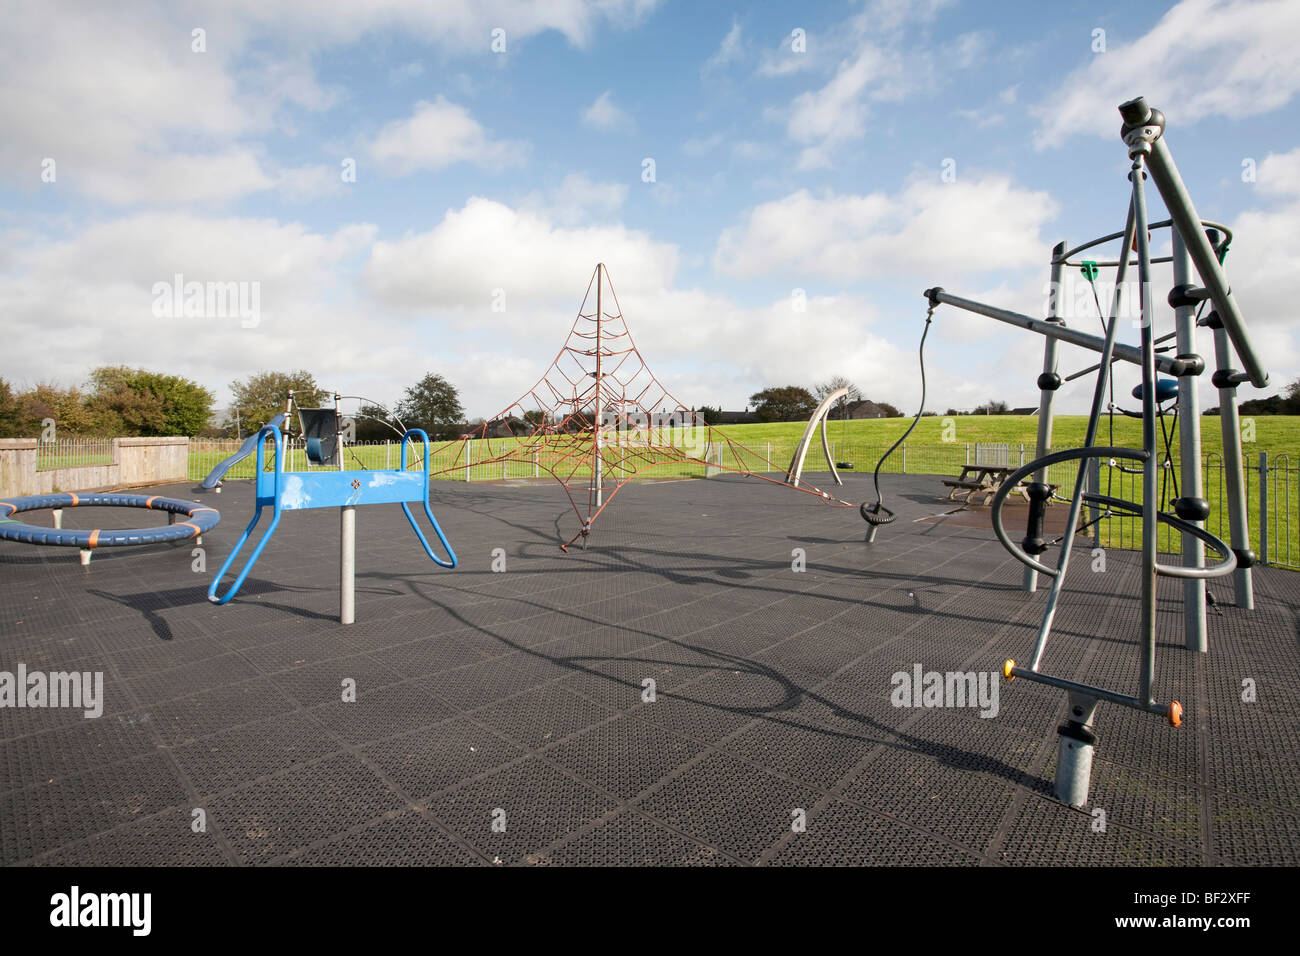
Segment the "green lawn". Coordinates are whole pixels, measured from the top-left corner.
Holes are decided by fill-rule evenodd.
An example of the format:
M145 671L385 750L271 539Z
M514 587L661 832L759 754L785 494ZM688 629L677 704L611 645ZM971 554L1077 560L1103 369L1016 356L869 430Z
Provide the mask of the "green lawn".
M967 461L1002 460L1015 467L1034 458L1038 418L1034 416L939 416L923 418L906 443L884 466L881 472L956 475ZM494 439L451 444L435 455L430 467L437 479L474 481L548 476L549 470L579 483L590 475L590 440L560 440L540 452L535 460L490 461L507 453L520 440ZM789 465L805 422L721 426L714 431L724 438L706 446L703 429L687 435L696 441L690 456L721 463L725 469L782 472ZM1245 457L1252 542L1258 542L1258 458L1266 450L1271 465L1295 468L1300 461L1300 416L1259 416L1243 419ZM828 435L836 462L852 462L856 473L870 472L882 453L907 430L910 418L830 422ZM1270 488L1272 555L1300 565L1300 475L1292 474L1274 479L1291 483ZM1227 538L1226 518L1219 507L1222 480L1220 419L1202 416L1202 460L1208 462L1204 490L1213 510L1208 528ZM645 453L633 454L607 448L605 461L613 472L641 477L705 477L705 466L664 457L648 462ZM349 469L398 467L397 445L351 446L346 464ZM235 446L196 442L191 443L190 478L198 481ZM1142 500L1141 478L1102 466L1102 489L1123 499ZM1063 449L1081 445L1087 424L1086 416L1056 416L1052 448ZM815 437L805 459L804 477L822 487L832 486L819 438ZM1137 521L1116 519L1105 523L1103 544L1132 547ZM1132 448L1141 445L1141 421L1116 415L1113 444ZM1069 493L1076 465L1069 463L1053 467L1047 478ZM231 469L229 479L252 478L252 458ZM1111 444L1111 421L1102 419L1095 444ZM1161 548L1177 553L1180 544L1176 535L1162 534ZM674 445L691 447L679 429L667 432ZM289 470L306 468L306 461L298 451L288 463ZM1165 498L1171 498L1174 473L1164 478ZM1178 437L1170 430L1174 463L1178 461Z

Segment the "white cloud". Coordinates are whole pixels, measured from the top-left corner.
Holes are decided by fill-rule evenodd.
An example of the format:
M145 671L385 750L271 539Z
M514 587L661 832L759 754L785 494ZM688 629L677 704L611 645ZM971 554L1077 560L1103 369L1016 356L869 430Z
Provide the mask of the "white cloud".
M1259 190L1269 195L1286 196L1300 196L1300 147L1285 153L1268 155L1259 163L1256 172L1256 183Z
M575 225L588 220L609 218L617 215L626 200L628 189L626 184L594 181L582 173L571 173L565 177L559 186L544 193L532 193L519 203L521 209L566 226Z
M57 187L118 204L228 201L273 186L285 177L249 141L265 131L294 134L289 108L317 112L328 110L347 95L343 89L319 84L312 59L324 49L358 42L371 33L396 32L436 46L445 57L481 55L488 47L491 29L500 25L514 43L545 31L557 31L577 47L589 46L598 28L634 28L657 6L657 0L560 0L544 4L518 0L431 4L424 0L389 0L359 5L351 0L321 0L312 4L268 3L263 0L196 0L183 4L78 4L75 16L53 4L25 4L6 11L0 53L0 183L34 188L41 184L41 161L55 159L59 176ZM191 50L191 30L206 30L206 51ZM411 63L401 75L413 75Z
M588 107L581 112L581 119L584 124L595 129L607 131L633 129L634 123L629 115L613 103L611 91L607 89Z
M412 61L389 70L388 78L390 83L394 85L399 85L418 78L424 74L425 69L422 63L418 61Z
M821 89L800 94L788 106L787 133L793 141L809 144L800 154L798 168L802 170L828 166L834 148L844 142L860 139L864 135L867 104L862 95L872 84L902 77L902 63L897 53L873 46L867 46L852 60L842 64L834 78Z
M724 142L726 138L725 133L717 132L705 137L692 137L683 143L682 150L686 155L694 157L704 156L711 152Z
M1151 105L1164 111L1172 125L1184 128L1212 115L1236 118L1267 113L1288 104L1300 88L1300 59L1294 54L1295 37L1300 34L1300 5L1289 0L1183 0L1167 12L1148 33L1129 44L1111 44L1105 53L1094 54L1087 65L1073 71L1032 110L1041 123L1036 141L1041 149L1081 134L1118 138L1118 104L1143 94Z
M386 172L402 175L421 170L436 170L462 161L492 168L499 168L521 162L526 151L524 143L492 140L466 109L439 96L434 102L421 101L416 104L410 117L386 124L366 147L371 158Z
M365 284L384 304L407 309L450 307L473 309L474 322L494 322L504 329L520 325L515 307L577 303L576 296L599 260L608 263L620 291L670 287L678 258L677 247L652 240L648 235L618 226L559 227L536 213L516 209L486 198L472 197L461 210L450 210L434 229L399 240L376 242L362 273ZM511 305L506 313L489 312L493 289L503 288Z
M829 192L819 197L804 189L754 208L743 223L725 229L719 238L713 264L721 272L739 277L776 274L825 276L849 281L870 276L916 275L925 281L940 280L946 275L1019 267L1047 262L1050 244L1039 238L1040 229L1055 215L1057 206L1047 193L1023 189L1004 176L964 172L952 184L939 181L938 173L913 177L898 194L838 195Z
M788 138L804 145L796 167L802 171L829 166L836 147L864 137L871 102L898 101L932 82L933 62L927 50L907 47L904 40L910 27L927 24L950 0L878 0L828 31L814 57L810 38L809 53L769 56L760 67L760 73L779 75L809 67L823 73L833 71L833 75L821 88L803 92L782 110L769 110L769 116L785 119ZM966 34L957 47L956 56L974 57L976 48L988 41L984 33Z
M743 54L742 28L738 20L733 20L732 26L722 40L718 49L705 63L702 72L706 75L723 69L731 64L739 61Z
M247 218L217 218L177 212L146 212L95 225L66 240L28 241L8 259L0 289L0 307L13 340L5 350L3 374L11 380L26 381L27 374L72 384L93 367L106 364L146 365L189 377L216 388L260 368L314 366L322 373L344 370L336 355L347 350L363 365L367 357L357 351L356 309L348 305L347 282L340 279L340 266L369 247L375 227L363 224L347 225L329 233L316 233L299 224ZM154 283L170 283L178 272L188 281L257 283L261 320L255 328L242 328L238 317L160 317L154 314ZM53 336L60 347L49 348Z

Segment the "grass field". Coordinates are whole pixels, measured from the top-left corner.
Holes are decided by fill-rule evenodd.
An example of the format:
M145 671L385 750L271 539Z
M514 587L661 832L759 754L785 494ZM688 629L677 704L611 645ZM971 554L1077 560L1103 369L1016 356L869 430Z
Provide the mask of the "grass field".
M923 418L906 443L882 468L882 473L957 475L966 462L995 461L1016 467L1034 457L1038 419L1034 416L941 416ZM1288 564L1300 564L1300 473L1294 471L1300 461L1300 416L1260 416L1243 419L1243 441L1252 541L1259 541L1259 452L1265 451L1275 472L1269 492L1271 553ZM438 479L473 481L547 477L550 471L580 483L590 475L590 441L560 439L533 457L526 455L505 462L497 460L520 441L497 439L456 443L433 457L431 470ZM704 431L667 430L655 442L690 448L689 456L720 464L727 469L778 473L787 468L805 424L797 422L722 426L715 431L730 441L707 443ZM870 472L883 452L907 430L910 418L829 422L828 435L836 462L853 462L855 472ZM1202 460L1207 463L1204 492L1213 509L1208 529L1227 538L1226 518L1219 504L1223 493L1222 440L1218 417L1201 417ZM662 457L656 460L607 448L605 461L615 476L634 472L640 478L706 477L705 465ZM211 443L192 441L188 476L197 481L234 450L234 443ZM349 447L347 468L397 468L397 444ZM1087 425L1086 416L1056 416L1051 446L1061 449L1081 446ZM1141 477L1101 467L1102 490L1130 500L1142 501ZM804 477L823 488L833 488L819 438L815 438L806 455ZM1102 541L1109 546L1133 547L1138 522L1118 519L1103 523ZM1116 415L1113 425L1115 446L1138 447L1141 443L1141 421ZM1074 463L1054 467L1047 477L1067 495L1073 482ZM252 478L252 458L231 469L229 479ZM1112 445L1110 419L1102 419L1095 444ZM293 451L286 470L302 470L308 466L301 451ZM1162 478L1163 497L1172 498L1176 468ZM1161 534L1162 550L1178 552L1178 535ZM1172 420L1167 421L1175 466L1180 448Z

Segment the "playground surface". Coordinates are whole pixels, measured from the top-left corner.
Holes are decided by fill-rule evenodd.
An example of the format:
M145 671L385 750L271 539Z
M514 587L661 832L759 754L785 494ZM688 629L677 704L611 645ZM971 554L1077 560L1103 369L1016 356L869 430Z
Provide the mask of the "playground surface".
M73 550L0 542L0 670L103 671L104 715L89 720L77 709L0 708L0 863L39 865L433 864L1296 865L1300 846L1300 576L1266 567L1255 569L1256 611L1237 610L1226 583L1210 582L1209 655L1182 649L1180 582L1161 581L1156 694L1184 703L1183 727L1109 704L1099 709L1090 811L1067 808L1050 795L1064 695L1040 684L998 682L997 716L982 718L978 707L893 707L893 674L925 670L999 673L1004 658L1027 659L1046 594L1020 591L1021 567L982 526L928 517L952 509L937 476L887 476L887 502L901 516L868 547L857 510L831 507L749 477L628 484L599 521L588 549L560 553L557 522L573 515L555 484L436 484L432 507L463 563L447 572L425 558L397 505L360 509L357 518L356 625L338 625L338 516L332 509L287 515L238 597L224 608L207 602L205 588L252 512L252 482L229 482L220 496L176 484L147 491L217 506L224 520L204 537L206 571L193 571L192 543L103 551L84 569ZM1058 614L1044 669L1132 691L1137 684L1138 556L1112 549L1099 573L1081 550ZM65 527L138 525L139 510L71 510ZM845 499L867 498L869 475L849 474ZM356 681L356 702L342 701L344 681ZM794 548L804 550L806 571L792 570ZM492 571L495 548L504 549L505 571Z

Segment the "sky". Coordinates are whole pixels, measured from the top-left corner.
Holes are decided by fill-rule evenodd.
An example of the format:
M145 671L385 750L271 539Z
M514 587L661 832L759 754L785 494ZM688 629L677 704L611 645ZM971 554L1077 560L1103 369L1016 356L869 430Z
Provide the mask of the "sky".
M308 369L323 387L390 403L429 371L458 386L468 417L489 417L527 391L559 351L598 261L603 261L642 357L682 403L739 409L762 387L849 378L869 397L914 412L921 393L916 352L929 287L1044 316L1051 249L1122 230L1130 189L1117 105L1140 94L1167 116L1166 139L1200 215L1234 230L1227 275L1272 379L1268 389L1241 388L1242 400L1272 394L1300 376L1300 346L1289 295L1300 266L1300 103L1300 4L1291 0L1065 3L924 0L736 4L679 0L174 0L167 2L0 2L0 376L16 386L82 384L93 366L127 364L189 377L229 403L231 382L262 370ZM991 399L1036 406L1041 337L945 306L927 339L928 410L967 409ZM243 312L211 298L188 310L169 293L176 281L242 294ZM1058 410L1086 411L1092 379L1061 389ZM1091 365L1091 352L1062 348L1063 374ZM1067 324L1099 332L1088 297ZM1161 291L1156 332L1173 329ZM1117 380L1125 395L1138 370L1122 367ZM1206 373L1201 407L1219 404ZM1158 194L1150 189L1152 221L1165 218ZM1155 232L1153 249L1168 252L1168 232ZM1208 333L1197 347L1214 369Z

